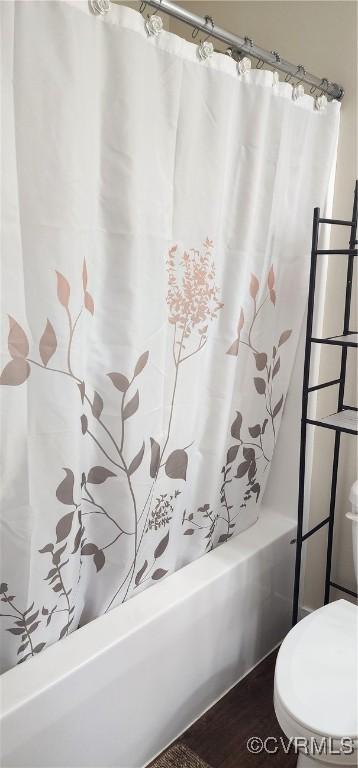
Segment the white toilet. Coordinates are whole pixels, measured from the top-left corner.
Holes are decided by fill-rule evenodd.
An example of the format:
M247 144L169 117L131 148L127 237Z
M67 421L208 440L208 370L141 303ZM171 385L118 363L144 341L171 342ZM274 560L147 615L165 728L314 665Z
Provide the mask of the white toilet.
M277 719L288 739L294 739L295 746L299 749L298 768L318 768L325 766L358 766L358 607L343 599L329 604L311 613L292 628L281 645L276 662L274 694L274 703ZM358 480L352 487L350 495L352 510L347 516L352 522L354 565L357 578L358 570Z

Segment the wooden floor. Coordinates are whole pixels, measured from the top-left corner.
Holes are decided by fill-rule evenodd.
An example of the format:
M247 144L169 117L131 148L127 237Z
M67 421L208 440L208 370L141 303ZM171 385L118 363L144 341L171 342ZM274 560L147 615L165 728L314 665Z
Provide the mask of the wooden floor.
M264 752L260 754L251 754L247 748L247 741L252 736L258 736L263 740L270 736L285 738L277 722L273 706L273 683L276 653L273 653L258 666L181 736L178 742L186 745L213 768L260 768L264 766L268 768L294 768L298 758L293 754L286 755L281 748L277 754L270 755Z

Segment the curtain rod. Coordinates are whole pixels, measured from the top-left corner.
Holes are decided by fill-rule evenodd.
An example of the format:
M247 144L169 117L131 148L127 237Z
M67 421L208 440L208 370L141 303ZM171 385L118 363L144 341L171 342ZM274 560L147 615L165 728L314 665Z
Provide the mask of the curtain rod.
M169 0L148 0L142 3L144 7L148 5L169 15L199 30L206 32L209 36L225 43L235 52L245 53L255 58L261 63L265 63L285 73L288 81L295 78L311 86L310 93L317 91L332 99L342 100L344 93L343 87L339 84L330 82L327 78L320 78L306 71L302 65L295 65L281 58L278 52L270 52L257 46L250 38L242 38L223 29L211 22L211 16L201 17ZM115 4L116 0L112 0Z

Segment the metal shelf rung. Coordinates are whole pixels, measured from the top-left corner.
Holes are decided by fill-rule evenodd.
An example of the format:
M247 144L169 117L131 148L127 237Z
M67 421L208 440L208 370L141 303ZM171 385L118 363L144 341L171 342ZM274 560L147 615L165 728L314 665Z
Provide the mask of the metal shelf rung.
M348 334L331 337L323 338L311 337L311 342L338 346L351 347L355 348L358 347L358 333L354 332Z
M319 218L319 223L330 224L335 225L339 225L352 227L354 223L354 222L350 221L326 218Z
M302 542L309 538L315 533L328 523L330 520L330 515L323 520L303 535L301 540Z
M349 434L358 435L358 411L348 408L317 420L307 418L306 422L316 426L320 426Z
M350 248L351 249L318 249L313 252L317 255L350 255L355 256L358 254L358 250L353 248L354 249Z
M331 380L327 382L320 384L308 387L308 392L311 392L327 388L331 386L337 385L341 383L341 379L334 379L336 380Z
M342 592L350 595L353 597L358 598L358 594L354 591L340 585L334 582L330 581L330 586Z

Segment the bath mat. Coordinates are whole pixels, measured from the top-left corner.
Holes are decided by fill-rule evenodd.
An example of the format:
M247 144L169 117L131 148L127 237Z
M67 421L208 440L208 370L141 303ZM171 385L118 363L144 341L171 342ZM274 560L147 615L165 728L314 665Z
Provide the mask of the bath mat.
M188 747L181 743L177 743L161 755L151 764L150 768L212 768L204 761L194 752Z

